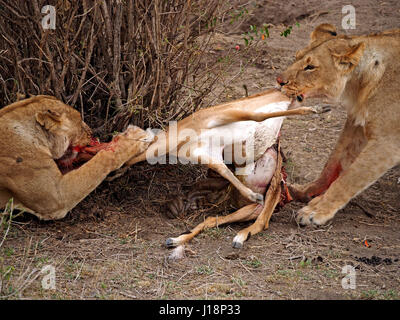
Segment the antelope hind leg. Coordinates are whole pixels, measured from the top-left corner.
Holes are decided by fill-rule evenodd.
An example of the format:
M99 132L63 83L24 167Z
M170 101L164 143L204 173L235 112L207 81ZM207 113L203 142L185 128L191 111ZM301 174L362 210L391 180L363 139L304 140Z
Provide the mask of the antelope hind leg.
M225 224L236 222L248 221L254 219L258 216L261 211L262 207L256 204L250 204L238 210L233 213L226 216L214 217L209 217L203 222L198 225L188 233L183 234L178 237L174 238L168 238L166 241L166 247L174 247L185 244L191 240L205 229L214 227Z
M270 218L274 212L275 208L280 201L281 193L280 179L276 179L275 175L267 193L264 206L261 212L258 216L256 221L250 226L242 230L237 234L233 240L232 246L235 248L242 248L245 241L249 239L251 235L254 235L268 228Z
M278 159L274 175L271 180L267 193L264 206L260 214L255 222L250 226L242 230L237 234L233 240L232 246L235 248L242 248L245 241L249 239L251 235L254 235L268 228L270 219L275 209L281 198L281 183L282 177L281 173L282 163L282 156L280 150L280 144L278 144Z

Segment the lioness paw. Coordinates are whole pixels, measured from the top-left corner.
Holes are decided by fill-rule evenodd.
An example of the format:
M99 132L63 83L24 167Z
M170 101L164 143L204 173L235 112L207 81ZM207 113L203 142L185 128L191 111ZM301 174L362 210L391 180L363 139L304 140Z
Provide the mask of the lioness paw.
M312 223L312 219L315 213L310 207L306 206L307 207L304 207L297 212L296 220L299 225L302 226L310 225Z
M300 226L304 226L314 224L312 225L320 226L325 224L330 220L333 218L334 214L324 213L326 212L321 212L317 209L312 207L313 206L306 206L299 210L297 214L296 220Z

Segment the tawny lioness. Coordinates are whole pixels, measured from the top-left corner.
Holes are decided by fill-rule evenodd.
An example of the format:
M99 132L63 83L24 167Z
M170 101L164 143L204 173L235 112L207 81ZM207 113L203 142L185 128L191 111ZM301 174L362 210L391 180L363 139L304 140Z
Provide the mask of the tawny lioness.
M292 185L291 194L298 200L311 202L298 212L298 222L303 225L312 224L321 225L332 219L338 211L342 208L353 198L372 184L388 170L400 163L400 29L368 35L351 37L338 35L334 26L326 24L320 26L312 33L310 45L297 53L295 62L277 78L283 93L300 101L312 97L323 97L342 104L347 110L347 120L336 146L318 180L302 186Z

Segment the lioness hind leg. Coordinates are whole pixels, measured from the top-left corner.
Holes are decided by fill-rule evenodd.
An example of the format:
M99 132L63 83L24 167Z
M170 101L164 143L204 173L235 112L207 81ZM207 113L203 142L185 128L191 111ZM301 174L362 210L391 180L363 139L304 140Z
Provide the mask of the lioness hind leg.
M318 179L310 183L303 185L291 184L289 188L291 196L297 201L306 202L310 201L313 197L318 196L325 192L329 187L340 175L343 172L350 166L365 146L367 141L362 127L353 125L352 121L348 120L345 125L336 145Z
M329 188L324 194L314 199L305 207L298 212L297 220L302 225L314 224L321 225L332 219L338 210L342 209L352 198L367 188L383 175L389 169L400 163L400 149L397 143L390 143L390 138L386 137L387 141L377 141L369 142L360 154L352 164Z
M167 247L174 247L185 244L191 240L197 235L205 229L210 228L216 227L221 225L236 222L242 222L252 220L256 218L260 214L262 207L256 204L250 204L238 210L233 213L226 216L214 217L209 217L202 223L198 225L188 233L187 233L175 238L167 238L166 243Z

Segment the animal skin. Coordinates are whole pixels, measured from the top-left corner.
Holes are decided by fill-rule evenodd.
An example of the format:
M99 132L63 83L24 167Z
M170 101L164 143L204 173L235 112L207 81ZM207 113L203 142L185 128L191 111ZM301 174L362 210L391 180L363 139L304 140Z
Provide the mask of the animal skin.
M162 132L156 136L155 141L144 153L127 162L128 166L144 160L150 161L155 158L165 155L168 151L176 155L181 159L194 163L205 164L230 182L250 204L228 216L208 219L189 233L176 238L168 238L166 244L170 247L178 246L187 242L204 229L225 223L258 219L254 224L238 233L233 242L233 247L240 248L250 235L256 234L268 226L269 219L276 205L280 200L280 191L281 171L275 168L281 168L280 152L275 151L272 147L276 142L284 116L309 114L318 112L314 109L306 107L288 110L291 103L290 99L277 90L272 89L259 94L235 101L201 110L178 122L174 128L169 127L166 132ZM246 161L251 153L255 155L244 166L238 167L235 173L231 172L224 162L227 158L232 159L235 165L237 161L236 153L232 152L235 147L244 150ZM227 136L231 137L228 144L214 145L210 142L212 137L219 141ZM193 133L189 141L183 132L189 131ZM264 206L264 197L268 184L270 186L266 195L266 201Z
M236 144L242 145L253 136L258 123L271 118L295 115L303 115L317 112L314 108L304 107L288 110L292 100L276 90L272 89L259 94L232 102L200 110L180 121L172 128L168 128L166 132L162 132L156 136L154 141L144 153L127 162L128 166L145 160L150 161L155 158L160 157L168 153L178 156L181 161L185 162L205 164L210 168L232 183L240 192L243 196L253 202L263 203L263 195L255 192L244 185L226 166L222 154L226 146L233 150ZM271 146L275 141L276 137L265 135L265 139L257 141L245 150L246 158L249 150L254 148L254 160L258 159L266 150L265 146ZM210 141L211 136L224 143L213 145ZM280 126L280 122L267 122L264 126ZM229 145L222 139L230 135ZM188 141L187 131L193 134ZM229 156L235 163L234 155ZM249 161L252 167L254 161Z

